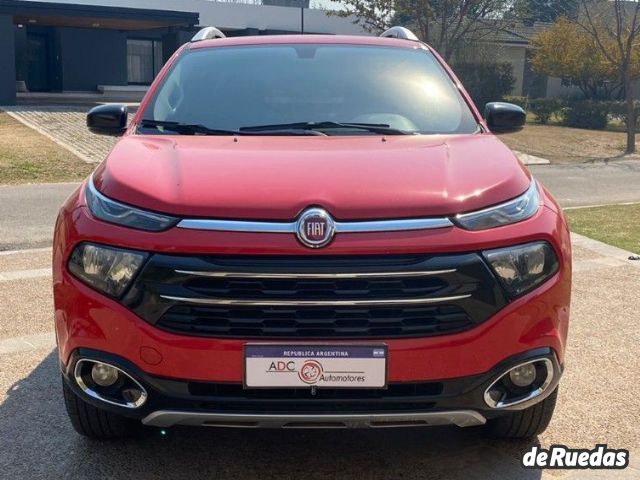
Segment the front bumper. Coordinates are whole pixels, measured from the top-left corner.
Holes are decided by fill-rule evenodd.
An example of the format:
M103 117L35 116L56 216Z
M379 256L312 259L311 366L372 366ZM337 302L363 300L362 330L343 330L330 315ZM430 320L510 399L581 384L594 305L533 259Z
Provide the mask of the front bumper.
M63 281L56 284L56 328L61 363L67 366L71 361L71 354L78 349L87 349L110 353L129 362L149 375L166 378L219 383L241 383L243 378L243 349L247 340L192 337L162 331L138 317L124 306L96 292L64 272ZM562 364L569 316L568 293L569 286L567 277L559 273L540 288L508 305L488 320L472 329L456 334L421 338L377 339L374 343L384 342L388 348L388 369L387 378L389 383L420 382L476 376L489 371L504 360L518 354L539 348L551 348ZM348 341L351 344L370 344L371 340Z
M368 425L401 421L426 423L441 422L464 423L489 418L500 413L487 408L482 397L482 384L487 386L504 363L543 349L560 366L563 362L568 327L571 281L570 244L568 231L562 217L552 208L545 206L531 219L520 224L479 232L468 232L456 228L421 232L358 234L337 239L326 249L311 253L288 235L204 232L175 229L160 233L141 232L100 222L88 213L77 192L67 203L58 220L54 245L53 272L56 332L62 369L67 373L80 356L103 355L130 371L149 391L149 399L143 408L127 411L98 402L95 406L116 411L154 424L231 422L238 425L249 421L263 426L266 419L254 416L268 413L270 424L287 424L300 421L299 415L305 415L307 425L319 415L329 423ZM388 349L388 382L390 386L414 385L424 395L411 395L398 405L398 398L339 399L318 411L318 399L309 399L313 408L303 411L298 407L286 410L288 399L242 399L243 351L247 339L195 337L164 331L145 321L128 308L88 287L69 274L66 263L71 252L78 243L86 241L165 254L230 255L335 255L461 253L478 251L540 240L549 242L557 252L560 264L558 273L537 289L510 303L478 326L459 333L428 337L377 339L375 343L385 342ZM441 390L420 390L419 385L441 384ZM198 384L202 394L192 395L189 384ZM212 391L226 386L232 390L227 396ZM77 387L67 374L70 386L80 395ZM355 340L348 344L371 344L365 340Z
M423 426L452 424L462 427L480 425L506 411L526 408L542 400L556 388L563 371L554 352L546 347L514 356L500 363L484 374L446 380L416 383L391 383L386 390L317 389L259 390L244 389L239 383L218 383L168 379L147 374L130 362L110 354L84 349L75 351L68 365L63 366L63 375L67 383L78 396L99 408L142 421L146 425L164 427L179 425L260 428L337 428ZM74 379L75 365L80 359L102 361L118 367L133 377L146 390L147 400L141 407L133 409L106 403L91 395L87 395ZM483 398L488 387L511 367L534 359L549 359L553 365L553 379L544 393L532 400L510 408L491 409Z

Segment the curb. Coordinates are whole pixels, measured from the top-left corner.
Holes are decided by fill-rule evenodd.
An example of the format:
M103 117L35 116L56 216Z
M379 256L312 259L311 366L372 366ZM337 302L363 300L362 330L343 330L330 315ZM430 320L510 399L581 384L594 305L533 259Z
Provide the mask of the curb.
M24 254L37 253L41 253L52 252L52 247L35 247L37 248L29 249L7 250L0 250L0 257L5 256Z
M534 165L549 165L552 163L547 159L543 158L521 152L519 151L513 150L513 152L516 156L523 164L527 166Z
M640 262L629 260L629 257L638 255L636 253L624 250L590 238L573 232L571 232L571 241L573 245L592 251L604 256L634 267L640 268Z
M616 207L614 206L631 206L640 204L637 200L632 202L626 202L616 203L604 204L586 205L567 207L562 208L564 211L577 210L591 208Z

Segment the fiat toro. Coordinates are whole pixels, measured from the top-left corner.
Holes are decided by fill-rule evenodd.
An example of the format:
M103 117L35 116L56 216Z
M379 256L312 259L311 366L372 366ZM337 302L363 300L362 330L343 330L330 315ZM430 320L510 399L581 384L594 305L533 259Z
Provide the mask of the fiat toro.
M122 136L109 155L63 205L55 229L53 271L56 328L65 404L73 427L82 435L102 439L126 436L142 425L166 428L179 425L291 428L331 427L484 426L494 435L513 438L531 437L543 431L551 420L563 367L569 315L571 272L569 231L558 204L495 134L519 131L525 124L525 111L511 104L489 102L481 116L456 76L434 50L400 27L375 37L305 35L226 38L210 26L177 51L162 69L129 123L126 106L102 105L89 112L86 124L93 133Z

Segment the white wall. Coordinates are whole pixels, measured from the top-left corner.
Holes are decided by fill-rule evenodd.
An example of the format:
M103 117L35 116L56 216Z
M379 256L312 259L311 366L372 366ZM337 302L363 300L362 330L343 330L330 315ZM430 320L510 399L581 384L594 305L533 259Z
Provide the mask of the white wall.
M557 98L566 97L579 96L581 92L579 88L575 87L563 86L562 83L562 79L554 77L549 77L547 81L547 89L546 98Z
M573 86L562 86L562 78L553 77L549 77L547 81L547 98L580 97L583 95L581 90L577 87ZM640 100L640 81L636 81L634 84L634 91L636 100Z
M52 3L63 3L102 6L110 6L175 11L194 12L200 13L200 24L226 29L241 29L248 28L286 30L296 31L300 28L301 18L300 9L289 7L268 6L215 2L206 0L37 0ZM360 35L366 33L362 28L354 24L352 19L337 17L329 17L322 10L305 9L305 31L317 33L348 34Z

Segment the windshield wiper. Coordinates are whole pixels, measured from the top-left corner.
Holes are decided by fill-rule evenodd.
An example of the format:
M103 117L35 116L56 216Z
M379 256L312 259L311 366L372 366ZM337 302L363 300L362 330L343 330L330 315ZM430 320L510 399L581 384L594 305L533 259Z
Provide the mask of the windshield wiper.
M172 121L163 121L143 119L141 122L140 127L148 127L155 128L160 127L184 135L193 135L197 134L202 135L237 135L241 133L233 130L213 129L200 124L188 124Z
M238 130L241 132L263 132L285 130L301 130L314 131L332 129L362 130L375 133L390 135L411 135L415 133L392 128L387 124L357 123L348 123L327 121L321 122L303 122L242 127Z
M222 136L241 135L252 135L256 136L265 135L301 135L324 136L325 134L321 132L313 130L298 129L292 128L281 128L270 130L250 130L246 131L218 129L210 128L200 124L187 124L173 121L143 120L141 122L140 127L145 128L160 128L172 131L182 135L218 135Z

